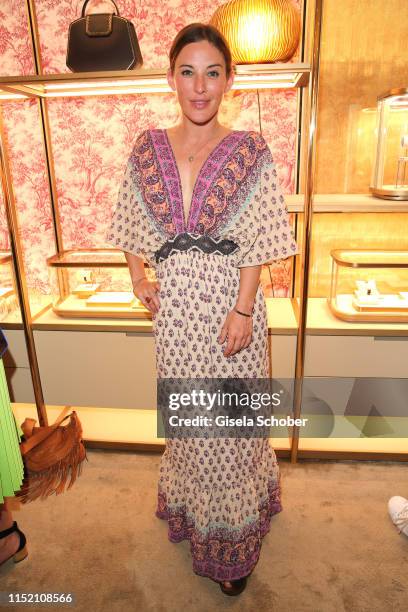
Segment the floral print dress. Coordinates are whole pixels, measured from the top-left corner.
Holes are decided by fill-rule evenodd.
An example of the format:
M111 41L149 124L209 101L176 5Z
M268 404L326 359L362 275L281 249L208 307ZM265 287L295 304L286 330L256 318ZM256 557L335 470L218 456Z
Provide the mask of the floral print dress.
M278 183L276 170L270 150L262 135L255 131L233 130L222 139L204 162L197 177L187 221L184 212L181 182L172 147L165 129L148 129L138 135L126 167L117 202L106 238L109 243L122 250L142 257L155 271L160 284L158 313L153 315L157 378L260 378L269 376L266 305L261 285L257 289L253 314L253 337L249 346L228 357L223 356L224 347L217 339L227 315L237 301L241 267L258 265L289 257L300 252L289 222L289 214ZM258 561L262 540L269 529L271 517L281 510L279 472L276 456L267 438L217 438L168 439L160 462L156 516L168 521L168 537L173 542L190 540L193 571L217 581L235 580L250 573Z

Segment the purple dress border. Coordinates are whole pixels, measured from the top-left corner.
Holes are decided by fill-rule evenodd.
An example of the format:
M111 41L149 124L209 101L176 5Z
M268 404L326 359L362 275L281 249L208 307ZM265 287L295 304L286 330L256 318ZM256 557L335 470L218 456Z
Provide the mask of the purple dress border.
M173 149L165 129L153 129L149 131L169 196L174 223L177 233L187 232L194 233L200 214L203 203L213 182L218 175L222 166L226 164L235 150L248 133L242 130L235 130L226 135L211 152L201 167L195 182L192 193L192 198L187 223L185 220L181 181Z
M170 205L171 214L175 228L176 234L183 232L184 221L183 220L183 209L181 197L181 192L179 186L180 180L178 174L178 170L171 149L169 150L168 142L165 131L161 129L151 129L148 130L157 159L164 182L164 185L168 193L167 199Z
M234 544L231 532L227 529L213 527L210 531L210 535L202 534L195 528L194 521L185 511L185 507L173 508L168 506L165 492L159 488L156 516L168 522L168 539L174 543L189 539L193 563L193 571L200 576L208 577L216 581L235 580L250 574L254 568L259 558L263 539L270 529L271 520L274 515L282 511L280 478L278 482L268 481L268 497L259 505L259 520L251 522L240 532L239 539Z

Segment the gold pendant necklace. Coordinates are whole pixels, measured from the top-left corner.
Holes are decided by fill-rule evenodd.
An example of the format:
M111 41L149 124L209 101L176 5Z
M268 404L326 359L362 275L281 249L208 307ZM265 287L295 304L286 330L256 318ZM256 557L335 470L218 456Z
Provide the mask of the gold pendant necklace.
M213 140L217 137L215 136L210 139L192 155L189 156L188 159L189 162L193 162L195 158L196 155L206 146Z

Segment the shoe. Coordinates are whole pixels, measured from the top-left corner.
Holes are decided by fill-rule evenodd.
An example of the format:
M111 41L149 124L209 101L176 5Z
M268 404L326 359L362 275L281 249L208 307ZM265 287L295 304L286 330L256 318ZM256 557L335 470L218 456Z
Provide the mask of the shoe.
M13 556L14 563L18 563L27 557L28 553L26 543L26 538L24 534L18 527L16 521L14 521L12 527L11 527L0 532L0 539L4 538L12 533L16 531L19 534L20 540L19 548L17 550L12 556ZM10 557L2 562L3 564L12 557Z
M408 499L400 496L394 496L389 499L388 505L389 513L393 522L398 528L398 533L403 533L408 537Z
M247 575L237 580L229 581L231 583L231 587L226 587L223 582L219 583L222 592L227 595L234 596L238 595L243 592L246 587L247 581Z

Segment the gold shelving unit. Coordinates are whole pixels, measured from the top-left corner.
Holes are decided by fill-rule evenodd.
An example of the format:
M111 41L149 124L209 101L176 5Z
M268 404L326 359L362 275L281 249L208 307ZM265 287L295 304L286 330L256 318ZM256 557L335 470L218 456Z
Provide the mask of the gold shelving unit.
M49 98L73 96L108 95L143 93L168 92L172 91L166 80L166 69L138 69L130 70L52 74L2 77L0 83L0 100L9 100L31 98ZM278 63L270 64L237 65L234 82L232 89L242 90L255 89L290 88L303 87L308 84L310 72L310 65L303 63Z
M136 70L51 74L43 74L39 35L33 0L27 0L27 15L37 75L6 76L0 77L0 101L34 98L38 101L43 133L54 227L55 251L59 257L64 251L57 199L57 193L53 161L51 130L48 114L47 100L55 97L116 95L123 94L163 93L171 91L166 79L166 69L140 69ZM302 158L305 162L306 184L304 206L305 222L302 226L304 234L302 242L308 249L306 231L312 205L311 154L314 146L315 96L312 89L317 87L316 61L311 64L302 62L248 65L239 65L235 67L234 89L249 90L295 88L308 88L309 97L303 96L303 104L306 108L304 126L308 128L308 139L303 146ZM22 258L15 215L15 204L11 186L11 177L7 155L4 130L1 124L2 149L3 153L2 160L7 174L6 206L9 215L15 221L9 225L13 238L12 244L13 258L17 276L21 279L20 298L28 352L40 425L48 425L47 412L44 402L33 334L35 323L31 315L24 273L24 263ZM315 36L320 34L321 0L311 1L308 5L309 19L318 21L313 30L313 40L303 40L301 52L302 58L310 53L305 48L318 49L321 41ZM303 361L305 331L306 295L303 279L307 269L303 269L301 275L300 299L297 361ZM295 393L295 403L300 406L300 386ZM296 462L296 452L292 453L292 460Z

